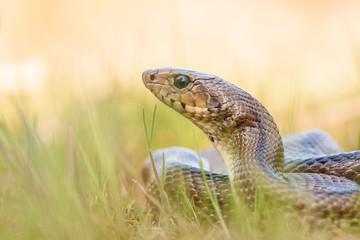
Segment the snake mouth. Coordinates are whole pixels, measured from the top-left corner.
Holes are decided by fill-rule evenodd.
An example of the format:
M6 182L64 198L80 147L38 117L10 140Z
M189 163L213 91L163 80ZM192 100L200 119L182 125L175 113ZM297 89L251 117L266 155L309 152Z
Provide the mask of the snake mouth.
M202 114L202 113L210 111L210 109L209 108L205 108L194 106L192 106L181 101L178 101L168 97L162 95L158 93L154 93L155 96L164 103L170 107L176 110L181 113L193 113L193 114L197 113Z

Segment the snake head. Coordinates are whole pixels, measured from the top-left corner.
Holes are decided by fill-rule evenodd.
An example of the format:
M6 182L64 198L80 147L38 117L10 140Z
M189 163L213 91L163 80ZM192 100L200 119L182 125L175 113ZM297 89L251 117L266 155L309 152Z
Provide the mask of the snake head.
M144 72L142 78L145 85L158 99L192 121L196 125L201 128L212 142L216 140L214 136L219 136L219 132L225 132L229 124L229 117L233 115L232 112L233 105L231 101L227 101L228 90L236 87L216 76L186 69L174 68L160 68L158 69L151 69Z
M185 69L171 68L162 68L158 69L153 69L143 72L143 81L146 87L160 100L170 107L181 113L197 114L204 115L208 111L215 110L221 107L222 98L219 93L213 90L213 92L207 85L211 82L215 83L216 76L206 74ZM205 81L209 83L205 85Z

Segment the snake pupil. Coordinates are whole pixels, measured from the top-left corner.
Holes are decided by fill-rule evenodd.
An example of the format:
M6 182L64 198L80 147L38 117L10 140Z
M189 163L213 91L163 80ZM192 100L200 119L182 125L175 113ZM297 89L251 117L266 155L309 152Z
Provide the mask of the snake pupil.
M190 83L190 79L185 75L177 75L174 80L174 84L177 88L181 89L186 87Z

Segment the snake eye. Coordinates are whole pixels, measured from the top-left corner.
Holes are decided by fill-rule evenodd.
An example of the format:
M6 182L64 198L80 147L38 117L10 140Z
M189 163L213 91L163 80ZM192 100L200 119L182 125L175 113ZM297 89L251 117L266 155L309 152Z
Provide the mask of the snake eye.
M174 84L177 88L181 89L186 87L190 83L190 79L185 75L177 75L174 80Z

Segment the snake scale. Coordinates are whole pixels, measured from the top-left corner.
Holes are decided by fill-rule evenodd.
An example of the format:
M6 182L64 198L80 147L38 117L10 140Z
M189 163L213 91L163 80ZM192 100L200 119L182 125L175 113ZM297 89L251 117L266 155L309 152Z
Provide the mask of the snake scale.
M161 68L146 70L142 76L145 86L161 101L188 119L202 130L212 143L219 155L215 152L204 152L202 156L224 161L229 174L210 171L210 166L204 164L203 173L198 163L199 156L190 150L182 148L171 148L154 152L158 174L162 173L162 155L165 154L165 189L171 200L175 199L181 185L185 182L187 193L196 209L211 216L215 214L211 206L209 197L204 184L204 180L215 193L221 212L226 218L231 210L231 203L234 199L241 198L252 208L255 202L257 194L261 193L274 199L283 206L292 207L305 214L311 215L313 219L342 220L358 225L360 213L360 151L342 153L338 145L323 131L318 130L282 137L273 118L266 108L254 97L242 89L216 76L186 69L172 68ZM149 192L158 197L159 189L153 178L150 182ZM150 166L148 159L143 175L149 180Z

